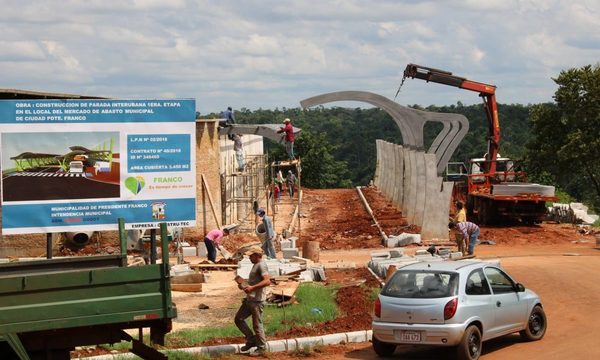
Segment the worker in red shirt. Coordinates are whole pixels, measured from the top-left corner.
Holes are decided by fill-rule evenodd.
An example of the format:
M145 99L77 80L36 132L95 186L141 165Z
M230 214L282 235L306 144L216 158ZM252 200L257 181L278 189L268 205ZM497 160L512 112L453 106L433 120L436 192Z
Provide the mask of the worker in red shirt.
M285 138L286 150L289 160L295 160L293 148L294 140L294 136L293 127L289 118L284 119L284 127L281 127L277 132L277 133L281 133L285 132Z

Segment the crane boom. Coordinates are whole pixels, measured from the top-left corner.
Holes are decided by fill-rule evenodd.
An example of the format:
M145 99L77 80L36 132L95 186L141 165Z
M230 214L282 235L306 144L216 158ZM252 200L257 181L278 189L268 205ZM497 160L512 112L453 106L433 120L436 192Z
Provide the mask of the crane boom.
M482 97L488 122L488 150L486 156L486 172L493 174L496 172L496 160L499 148L500 134L500 130L497 105L495 94L496 86L473 81L454 75L450 72L410 63L405 67L402 84L407 77L420 79L429 82L433 82L456 87L476 92Z

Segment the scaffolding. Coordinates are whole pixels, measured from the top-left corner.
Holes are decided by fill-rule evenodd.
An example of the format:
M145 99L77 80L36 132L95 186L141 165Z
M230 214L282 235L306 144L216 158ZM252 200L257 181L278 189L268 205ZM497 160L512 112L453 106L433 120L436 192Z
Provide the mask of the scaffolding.
M295 191L296 196L290 199L291 203L296 205L295 215L291 222L287 232L283 237L290 237L293 229L294 223L296 220L297 232L298 237L301 231L300 222L300 214L301 200L300 196L302 188L301 176L302 170L300 158L295 160L277 161L272 162L270 166L270 184L267 196L268 212L270 209L274 221L277 214L277 206L278 200L273 196L269 196L274 191L272 191L277 181L282 185L280 192L281 197L286 199L289 198L281 193L284 190L283 185L287 185L286 176L289 170L296 176L296 187L297 191Z
M245 171L238 171L233 168L228 170L224 175L222 192L223 216L223 223L233 224L234 223L239 224L238 231L243 232L253 232L256 226L256 219L255 212L261 199L266 196L267 180L268 176L267 159L267 155L245 155ZM230 163L235 165L235 160Z

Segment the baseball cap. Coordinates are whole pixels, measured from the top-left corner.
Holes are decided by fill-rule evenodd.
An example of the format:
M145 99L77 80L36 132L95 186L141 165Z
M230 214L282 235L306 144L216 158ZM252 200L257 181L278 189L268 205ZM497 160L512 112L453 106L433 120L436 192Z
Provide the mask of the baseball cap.
M261 216L265 214L265 210L262 208L258 208L256 212L256 215Z
M262 248L257 245L253 245L247 250L246 250L244 254L250 256L248 255L257 254L263 255L263 251Z

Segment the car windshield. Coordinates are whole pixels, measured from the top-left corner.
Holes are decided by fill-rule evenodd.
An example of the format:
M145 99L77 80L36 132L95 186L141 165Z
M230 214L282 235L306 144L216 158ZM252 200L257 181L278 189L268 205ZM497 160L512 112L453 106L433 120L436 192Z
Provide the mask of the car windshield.
M458 282L458 273L447 272L410 270L398 270L381 291L381 295L402 298L440 298L453 296L457 294Z

